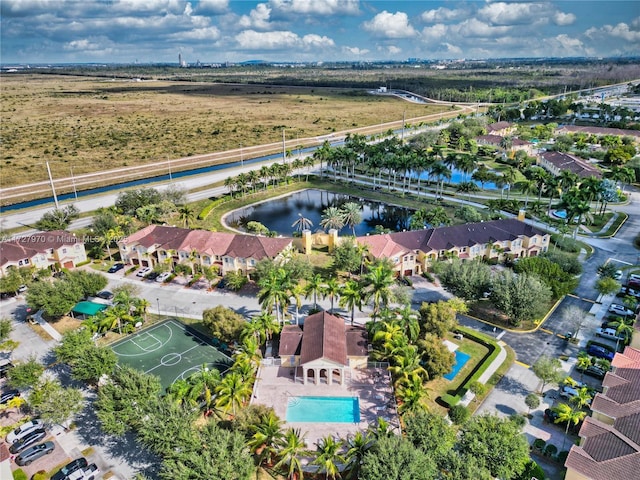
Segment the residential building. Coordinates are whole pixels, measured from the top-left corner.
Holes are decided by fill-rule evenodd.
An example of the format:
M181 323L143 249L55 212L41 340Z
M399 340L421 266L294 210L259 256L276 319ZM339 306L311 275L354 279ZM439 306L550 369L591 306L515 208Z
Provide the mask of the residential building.
M506 121L502 121L494 123L487 125L487 134L491 135L495 135L503 137L513 134L516 130L516 125Z
M579 432L580 444L572 446L565 463L567 470L565 480L618 480L635 478L640 470L640 350L627 346L623 353L617 353L612 362L613 371L607 373L603 381L603 393L597 393L592 402L592 416L586 418Z
M573 155L560 152L551 151L547 151L539 154L537 158L537 164L546 169L555 176L559 176L561 171L567 170L572 172L583 178L587 178L593 176L597 178L602 178L602 172L595 166Z
M254 269L257 262L265 258L277 258L292 248L292 238L276 238L188 229L155 225L150 225L118 242L121 258L124 263L144 267L153 267L158 264L166 263L172 268L178 264L190 265L195 268L216 266L222 275L232 272L250 273Z
M343 386L352 368L366 368L368 355L366 330L359 326L346 326L344 319L337 317L325 311L321 311L306 318L302 327L297 325L284 325L280 337L279 355L281 359L281 366L301 369L304 384L313 383L317 385L338 383Z
M83 239L70 232L60 230L56 231L41 232L30 235L16 237L11 240L0 242L0 274L5 275L10 268L35 268L36 270L47 269L74 268L79 264L87 261L87 257Z
M494 261L535 256L548 250L550 239L550 234L516 219L505 219L485 222L473 223L454 226L367 236L357 238L358 243L368 246L368 253L371 258L390 258L397 273L401 275L418 275L427 270L430 263L436 260L455 258L470 260L481 258L488 261Z
M527 153L527 155L533 156L537 152L536 144L516 138L511 138L511 146L508 150L511 152L521 150ZM478 145L482 145L491 146L497 148L502 148L503 146L504 137L496 134L489 134L476 137L476 141Z
M561 125L556 130L556 135L563 134L585 133L591 135L606 136L604 135L617 136L627 136L633 138L635 143L640 143L640 131L635 130L589 126Z

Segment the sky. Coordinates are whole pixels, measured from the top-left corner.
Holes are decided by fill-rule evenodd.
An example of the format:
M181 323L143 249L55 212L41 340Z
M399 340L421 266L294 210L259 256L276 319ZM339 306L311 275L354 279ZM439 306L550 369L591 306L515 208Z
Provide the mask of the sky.
M430 60L530 57L612 57L640 55L640 2L636 0L564 1L457 1L280 0L252 1L215 0L0 0L0 62L5 65L13 63L177 63L179 52L186 63L213 63L261 60L276 62L353 61L406 61L409 57Z

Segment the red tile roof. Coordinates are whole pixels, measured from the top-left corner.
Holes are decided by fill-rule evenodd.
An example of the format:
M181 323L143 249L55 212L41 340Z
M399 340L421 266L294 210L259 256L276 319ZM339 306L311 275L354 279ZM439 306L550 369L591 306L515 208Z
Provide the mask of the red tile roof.
M304 322L300 363L302 365L315 360L323 359L343 365L348 365L345 332L345 325L344 320L332 315L325 311L321 311L306 318Z
M279 350L278 353L280 357L296 355L300 355L303 333L302 329L296 325L285 325L282 329L280 336Z
M560 152L549 151L539 154L543 159L561 170L568 170L576 174L581 177L587 177L594 176L598 178L602 178L602 173L598 168L575 156Z
M4 265L11 262L17 262L34 256L38 254L48 253L46 252L51 249L56 250L63 246L74 245L80 241L73 233L61 230L40 232L30 235L16 237L14 240L4 241L0 243L0 265Z
M579 446L573 446L565 463L566 467L577 472L586 478L596 480L622 480L634 478L640 470L640 351L627 346L623 354L617 353L612 363L615 368L613 372L607 373L603 382L604 392L596 394L591 406L593 411L608 417L614 422L611 426L592 417L587 417L579 433L582 440Z
M504 121L500 121L502 122L497 122L489 125L487 126L487 130L489 133L494 131L498 131L506 129L511 128L512 124L510 122Z
M632 136L640 137L640 131L636 130L599 127L564 125L556 130L562 132L568 132L572 133L581 132L598 135Z

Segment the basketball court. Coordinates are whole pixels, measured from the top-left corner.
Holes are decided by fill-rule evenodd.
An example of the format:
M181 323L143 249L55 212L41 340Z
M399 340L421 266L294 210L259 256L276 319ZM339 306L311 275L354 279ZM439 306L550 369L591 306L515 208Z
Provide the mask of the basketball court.
M117 356L119 365L127 365L144 372L158 376L164 390L177 380L186 378L199 370L204 363L210 368L216 368L222 373L228 369L232 362L230 358L215 348L212 340L208 339L202 334L184 324L173 319L169 319L156 324L112 345L111 348Z

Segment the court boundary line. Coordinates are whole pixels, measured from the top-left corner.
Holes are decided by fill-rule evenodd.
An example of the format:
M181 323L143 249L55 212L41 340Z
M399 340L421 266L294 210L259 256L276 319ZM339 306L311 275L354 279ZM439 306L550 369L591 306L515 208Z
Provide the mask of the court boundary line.
M166 327L169 322L176 323L171 320L152 326L147 329L142 330L136 333L131 337L123 339L116 344L110 345L111 350L118 356L127 357L136 357L143 356L149 353L152 353L159 350L171 341L173 337L173 330L169 327L168 327L170 334L166 341L163 343L160 341L153 335L149 333L152 330L162 327ZM152 350L148 350L139 345L135 342L134 337L142 334L142 332L153 338L160 344L158 347ZM126 345L128 342L132 343L139 349L145 353L133 354L123 354L117 352L116 348L122 345Z

